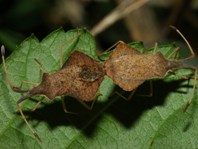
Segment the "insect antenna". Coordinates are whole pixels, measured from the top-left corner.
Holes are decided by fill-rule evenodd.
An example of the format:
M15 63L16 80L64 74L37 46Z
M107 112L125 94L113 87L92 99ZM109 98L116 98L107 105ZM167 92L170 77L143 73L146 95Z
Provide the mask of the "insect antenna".
M30 90L22 90L16 87L14 87L10 80L10 79L7 69L5 62L5 48L3 44L1 47L1 53L2 57L3 67L6 77L6 81L7 81L11 89L15 92L21 93L25 93L29 91Z
M31 90L22 90L15 87L13 85L10 80L6 66L5 61L5 48L3 44L1 47L1 52L3 65L4 71L6 75L6 80L8 83L10 87L14 92L23 93L27 93L27 95L20 98L17 102L17 107L23 119L29 128L30 130L37 139L41 142L42 142L41 138L38 135L33 129L28 122L22 111L20 104L22 102L32 96L33 95L28 92Z
M194 71L194 81L192 90L191 95L184 109L184 112L186 112L188 108L192 101L194 94L195 88L196 88L197 72L197 68L193 66L191 66L183 65L179 68L190 69ZM169 26L176 31L183 39L187 45L191 54L189 57L182 59L178 60L183 63L186 61L188 61L194 58L195 57L195 53L192 48L191 46L185 37L176 27L172 26Z

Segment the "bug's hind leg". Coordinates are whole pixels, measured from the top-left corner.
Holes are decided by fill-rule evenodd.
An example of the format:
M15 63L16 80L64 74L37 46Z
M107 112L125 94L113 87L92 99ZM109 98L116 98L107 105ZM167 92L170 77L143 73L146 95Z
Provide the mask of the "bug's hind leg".
M62 97L61 102L63 109L64 112L70 114L75 114L75 115L79 113L72 112L67 110L65 102L64 103L64 98L62 96L61 99Z

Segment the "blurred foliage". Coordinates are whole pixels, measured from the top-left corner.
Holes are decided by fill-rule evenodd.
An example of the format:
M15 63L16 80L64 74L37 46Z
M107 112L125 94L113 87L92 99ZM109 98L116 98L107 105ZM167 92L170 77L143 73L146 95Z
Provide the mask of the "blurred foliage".
M37 36L40 40L44 38L47 34L55 29L62 27L66 30L79 27L86 27L90 30L92 28L118 5L118 1L114 0L46 0L27 0L14 0L10 1L2 0L0 2L0 43L5 44L7 48L11 50L15 49L15 45L19 44L21 41L33 33ZM167 23L172 11L174 16L173 10L177 8L173 6L178 4L179 9L175 16L174 21L174 25L181 29L181 30L191 42L194 48L198 47L196 39L198 32L198 24L196 19L198 14L195 0L193 1L184 0L183 2L176 1L155 1L151 0L148 5L149 9L153 11L159 25L159 28L163 29L163 25ZM103 49L107 48L119 40L124 40L122 41L128 42L132 41L129 34L129 29L126 25L123 18L122 20L115 22L112 26L108 28L97 36L98 45ZM169 32L164 39L170 35ZM178 37L175 33L173 37ZM181 3L181 8L179 7ZM169 24L165 25L168 26Z

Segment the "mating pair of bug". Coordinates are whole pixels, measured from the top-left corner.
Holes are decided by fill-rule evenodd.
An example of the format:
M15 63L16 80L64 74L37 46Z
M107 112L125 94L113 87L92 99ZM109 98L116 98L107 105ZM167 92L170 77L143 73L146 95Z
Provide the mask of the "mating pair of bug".
M132 48L124 42L118 42L114 50L110 54L109 58L102 63L95 60L81 52L75 51L71 54L69 58L63 65L61 69L54 73L50 74L43 72L42 80L40 84L36 86L29 90L22 90L19 88L14 87L10 81L8 73L6 67L4 57L5 49L3 45L1 48L2 58L7 81L13 91L21 93L27 93L17 101L17 106L21 115L31 131L37 139L41 140L37 134L32 128L29 124L24 115L22 111L20 106L21 102L27 99L32 96L43 95L52 100L53 99L58 96L71 96L77 99L82 103L92 101L99 95L98 89L100 85L103 80L105 75L109 76L113 81L114 83L126 91L131 91L135 89L139 86L145 81L155 78L163 78L170 71L177 69L183 68L192 69L194 72L194 82L193 86L192 93L184 110L186 110L191 103L196 85L197 71L196 67L183 65L183 63L193 58L195 54L188 42L185 38L180 32L180 31L174 28L182 37L187 44L191 53L189 57L175 61L170 60L164 56L160 52L152 54L147 54L141 53ZM176 52L176 49L170 56Z

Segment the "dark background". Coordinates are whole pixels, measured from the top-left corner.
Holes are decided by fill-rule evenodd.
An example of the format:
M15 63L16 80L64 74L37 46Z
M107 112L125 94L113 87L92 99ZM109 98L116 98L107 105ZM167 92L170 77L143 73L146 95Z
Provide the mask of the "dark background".
M119 6L120 2L125 1L119 0L27 0L0 0L0 43L5 45L10 51L14 50L16 46L33 33L34 33L40 41L51 32L56 29L62 27L66 30L81 27L85 27L92 31L97 26L99 22ZM110 26L93 35L95 35L99 49L105 50L119 40L122 40L126 42L135 41L143 41L148 47L153 46L156 41L160 43L177 42L177 39L183 42L177 34L169 29L169 24L176 26L184 34L191 44L194 49L198 49L197 34L198 36L198 3L194 0L162 0L158 1L150 0L147 4L132 12L111 24ZM123 7L120 12L126 9Z

